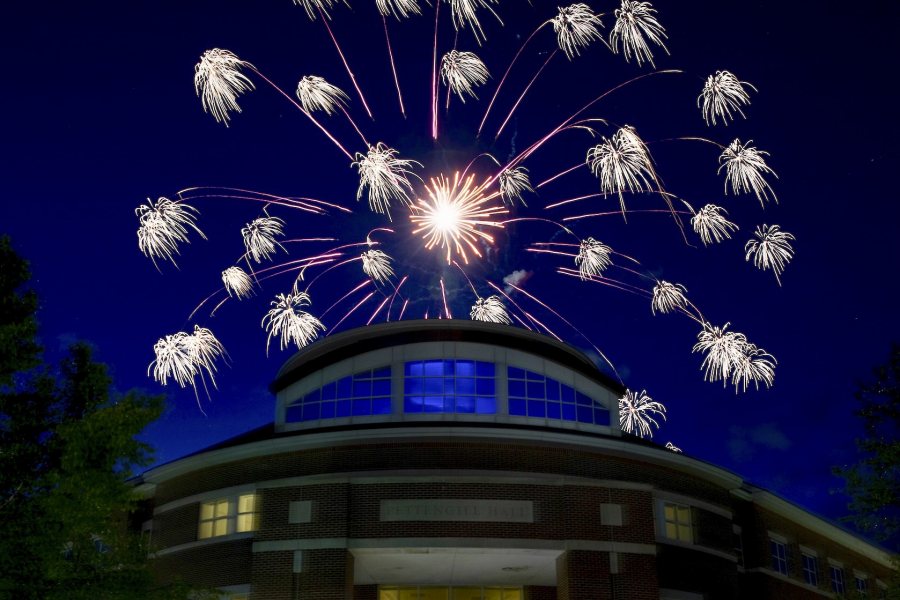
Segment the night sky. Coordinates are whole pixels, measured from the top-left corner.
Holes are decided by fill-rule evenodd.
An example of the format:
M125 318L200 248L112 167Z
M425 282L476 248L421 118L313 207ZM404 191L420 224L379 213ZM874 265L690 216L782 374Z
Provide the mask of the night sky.
M100 359L110 364L118 387L169 393L169 409L146 433L162 463L273 420L274 401L266 387L292 350L265 352L266 334L258 324L275 294L290 289L291 275L267 281L254 299L186 319L196 305L221 286L219 274L243 252L239 228L260 214L261 205L224 199L195 201L208 242L194 236L177 261L156 268L137 250L137 205L191 186L214 185L325 199L356 210L351 217L321 217L274 207L270 213L286 219L287 238L337 235L352 242L386 221L355 201L357 177L346 158L292 106L256 77L257 91L244 95L228 129L203 112L193 89L193 67L203 50L226 47L292 93L302 74L321 75L351 96L351 112L368 135L425 164L421 176L463 166L476 152L491 151L501 160L530 144L595 96L635 75L647 72L596 43L574 62L556 56L495 144L478 143L472 135L497 82L520 44L539 23L555 15L557 2L501 0L497 9L507 26L483 16L487 43L479 49L468 31L459 36L458 49L477 52L493 75L477 101L452 99L449 115L441 107L441 139L433 145L428 134L433 8L407 22L388 21L408 115L400 117L381 25L371 0L335 8L333 27L376 117L367 119L324 28L289 1L158 1L76 3L5 2L1 11L4 75L0 228L31 263L43 343L52 359L75 338L93 342ZM895 62L900 53L896 30L900 7L889 0L846 2L655 1L672 56L656 51L658 69L684 69L684 74L654 76L613 94L589 114L610 121L601 136L629 123L649 145L666 188L698 208L709 202L724 206L741 228L733 240L706 249L689 230L689 246L669 216L653 213L585 219L572 225L580 237L592 236L639 260L653 276L682 284L714 325L728 322L779 360L773 389L742 393L703 381L700 355L690 353L699 328L683 316L652 316L647 300L554 273L567 259L524 252L532 241L563 241L549 224L517 224L502 235L487 257L468 268L476 283L523 269L533 274L523 286L559 311L611 359L628 388L643 389L668 407L669 417L653 440L673 442L689 455L715 463L834 520L847 512L830 467L852 461L862 428L851 393L900 339L897 269L900 246ZM160 387L145 375L156 339L196 323L212 328L231 355L200 413L192 391ZM706 144L667 139L701 135L725 144L737 137L769 152L777 201L762 207L753 196L723 195L723 175L716 175L718 149ZM456 271L400 234L389 251L419 284L406 316L435 315L440 305L436 278L445 276L455 317L466 317L473 298ZM695 103L706 76L722 68L757 86L745 120L707 128ZM600 191L585 167L532 195L517 215L553 218L617 208L618 198L598 198L544 212L550 202ZM744 261L743 244L761 223L777 223L797 237L795 258L777 286L774 276ZM529 78L556 46L552 30L545 28L525 51L489 119L487 130L495 131ZM580 132L566 134L525 163L535 184L579 162L595 140ZM355 264L318 282L311 311L322 311L364 278ZM560 337L585 350L585 341L552 315L529 305ZM323 120L353 152L364 149L346 123L336 117ZM454 35L444 4L439 39L441 53L452 48ZM626 196L631 209L663 208L657 196ZM377 305L375 299L340 328L364 324ZM397 231L409 231L402 210L394 213ZM616 3L593 1L597 12L611 12ZM341 313L337 308L323 321L332 327ZM604 17L607 34L615 19Z

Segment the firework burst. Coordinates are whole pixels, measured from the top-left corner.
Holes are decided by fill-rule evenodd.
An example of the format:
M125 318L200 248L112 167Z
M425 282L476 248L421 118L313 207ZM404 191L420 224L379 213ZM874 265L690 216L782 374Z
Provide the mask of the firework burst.
M599 30L602 25L600 17L596 15L588 5L581 3L577 3L564 7L559 7L557 16L549 21L553 26L559 46L570 60L579 55L582 48L586 47L594 40L604 40Z
M775 275L777 281L780 286L780 275L793 257L793 249L790 242L796 239L792 234L781 231L779 225L768 226L764 224L757 227L755 233L756 239L749 239L745 246L745 260L749 261L752 257L754 266L763 270L771 269Z
M225 288L229 295L237 299L247 298L252 295L253 283L247 273L237 266L233 266L226 269L222 272L222 280Z
M345 107L350 98L339 88L327 82L324 78L316 76L303 76L298 84L296 94L304 110L311 112L320 110L330 115Z
M652 160L646 146L631 126L624 126L608 139L604 137L602 143L590 149L587 154L587 162L593 174L600 179L601 191L604 195L617 193L623 215L626 211L623 192L628 191L635 193L652 190L651 181L655 179Z
M364 192L368 187L368 198L369 206L372 211L390 216L390 203L392 199L407 205L411 204L410 195L413 191L409 176L415 176L411 169L415 165L422 166L417 161L397 158L398 152L379 141L375 146L370 146L366 155L357 152L353 166L358 168L360 179L357 195L357 200L361 199Z
M174 255L179 253L178 244L182 242L189 243L188 234L190 228L197 232L202 238L206 239L202 231L196 226L195 221L198 211L190 205L160 197L155 205L148 197L148 204L139 206L135 212L139 219L139 227L137 232L139 250L156 264L156 259L170 260L175 264Z
M293 0L294 4L302 7L305 11L310 20L314 20L319 12L329 19L331 18L329 12L334 6L338 4L337 0Z
M487 298L478 297L470 312L470 319L478 321L505 324L511 324L506 308L498 296L492 295Z
M730 233L739 229L735 223L728 221L724 215L728 213L725 209L713 204L707 204L694 214L690 221L694 231L700 236L702 242L706 245L713 243L718 243L725 239L731 239Z
M666 281L660 281L653 287L653 294L651 304L651 308L654 315L658 311L663 314L669 313L680 309L684 309L689 305L685 294L687 290L683 285L670 283Z
M612 264L611 256L612 250L610 247L597 240L592 237L588 237L580 242L578 254L575 258L575 263L578 269L582 279L588 279L593 277L602 275L603 271Z
M526 167L516 167L509 169L505 169L499 174L499 179L501 198L504 203L511 206L517 201L525 205L526 204L522 196L523 192L533 192L534 190L531 185Z
M230 51L216 48L204 52L195 68L194 84L196 93L201 99L203 109L211 114L216 120L228 126L230 118L229 111L242 112L236 100L240 94L254 89L254 85L239 69L248 67L253 68L251 64L241 60Z
M700 95L697 100L697 105L701 110L707 125L715 125L717 116L727 125L728 120L734 120L733 112L736 112L746 119L746 116L741 107L750 105L749 95L743 86L757 91L753 85L746 82L741 82L730 71L717 71L714 75L709 76Z
M224 347L209 329L195 325L194 333L178 332L160 339L154 346L155 359L148 367L148 375L152 369L154 379L166 386L168 378L172 378L183 388L190 386L196 388L195 378L204 372L215 386L214 376L216 371L215 361L226 353Z
M705 379L710 382L722 380L724 386L731 376L736 392L741 384L745 390L751 380L758 387L759 382L764 382L768 388L773 384L775 360L772 356L748 341L744 334L727 330L729 323L720 328L705 322L703 328L698 335L698 340L692 351L706 353L701 367L705 372Z
M653 401L651 397L647 395L645 389L638 393L627 390L625 395L619 399L619 416L620 428L624 432L641 437L652 437L651 425L659 430L659 424L653 415L666 419L666 410L663 404Z
M270 303L272 307L264 317L261 324L268 334L266 349L267 356L270 342L273 336L280 336L280 348L283 350L293 342L299 350L318 338L319 331L325 331L325 327L316 317L301 309L311 305L309 294L295 290L287 294L277 294L275 300Z
M615 11L616 23L610 35L610 44L614 52L622 51L629 62L633 55L639 67L645 61L654 66L653 53L647 40L661 47L668 53L663 40L667 37L662 26L655 17L656 11L649 2L639 2L631 0L622 0L621 7Z
M362 261L363 269L364 273L377 283L382 284L387 283L390 278L394 276L394 271L391 265L391 257L382 251L377 249L372 249L362 253L360 257Z
M426 241L426 248L430 250L436 246L445 251L448 265L454 253L467 263L469 253L482 257L478 244L480 239L491 244L495 238L478 227L503 227L491 217L507 213L508 209L491 203L500 193L487 193L490 179L479 185L474 184L474 174L462 179L460 174L456 173L452 181L442 175L431 179L426 188L428 200L418 198L410 217L414 227L413 235L422 234Z
M764 156L768 156L768 152L758 150L751 145L752 139L743 145L739 139L735 139L722 153L719 159L720 164L719 171L726 169L725 191L726 195L730 184L733 193L738 194L753 192L763 207L770 192L777 203L777 198L763 175L768 174L777 177L773 170L767 166Z
M450 3L452 19L454 26L457 30L463 29L469 27L479 45L486 39L477 14L478 9L485 9L489 11L499 20L499 18L493 10L490 5L497 3L497 0L446 0Z
M452 50L443 56L440 71L442 80L464 103L466 94L476 98L474 87L482 85L488 81L489 73L483 61L471 52L463 52Z
M277 217L267 216L256 219L249 223L241 230L248 260L251 258L257 263L267 260L280 248L284 250L283 246L275 240L275 236L282 236L284 221Z
M376 0L376 6L382 16L388 16L392 14L398 19L410 17L412 15L421 15L421 10L416 0Z

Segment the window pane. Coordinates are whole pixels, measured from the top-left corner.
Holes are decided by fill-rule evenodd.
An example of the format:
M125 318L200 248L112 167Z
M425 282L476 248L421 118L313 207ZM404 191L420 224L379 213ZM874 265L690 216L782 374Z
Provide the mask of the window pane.
M390 367L383 367L373 371L373 378L391 378L391 371Z
M527 381L527 397L534 399L541 399L545 398L544 382Z
M494 397L478 397L476 403L476 409L477 413L482 414L496 414L496 401Z
M458 378L456 381L456 393L464 395L471 395L475 394L475 380L472 378Z
M335 404L332 400L332 402L326 402L321 405L320 414L321 418L331 418L335 417Z
M542 418L546 416L546 405L544 401L540 400L528 400L528 416L533 417L540 417Z
M391 414L391 397L376 397L372 399L372 414Z
M508 379L525 379L525 371L522 369L514 367L508 367Z
M592 399L588 396L580 392L576 392L576 403L580 405L592 405L593 403Z
M525 400L522 400L510 398L509 401L509 415L520 415L524 416L526 414L525 409Z
M351 404L350 400L338 400L336 403L336 417L345 417L350 416L351 412Z
M495 383L494 379L476 379L476 393L479 395L495 395Z
M404 402L404 412L411 413L419 413L423 411L423 398L420 396L406 396Z
M335 382L331 382L324 386L322 390L322 398L328 400L333 400L336 396L336 386Z
M610 415L608 410L601 408L594 408L594 423L598 425L609 425L610 421Z
M405 365L405 375L408 376L421 377L424 373L423 362L416 362L407 362Z
M456 396L456 412L461 413L475 413L475 406L476 402L475 397L471 396Z
M420 379L410 378L405 379L405 393L410 395L421 394L424 392L424 380Z
M593 423L593 409L589 406L577 406L577 421L585 423Z
M313 420L317 420L319 417L319 411L320 403L314 403L312 404L308 404L303 407L303 415L302 419L305 421Z
M675 518L676 510L674 505L668 504L664 504L664 510L665 520L674 522Z
M685 541L692 541L692 534L690 526L680 525L678 527L679 532L678 536L680 540Z
M371 401L368 397L364 399L354 399L352 402L352 415L357 416L367 415L371 414Z
M565 385L561 385L562 398L562 402L567 403L575 403L575 394L574 389L569 386Z
M509 396L514 397L525 397L525 381L515 381L511 380L509 383Z
M285 418L286 422L299 422L302 417L302 406L297 405L286 408Z
M372 394L372 383L368 379L363 381L353 381L353 398L369 398Z
M351 377L344 377L336 382L336 397L342 399L348 399L351 397L352 389L352 381Z
M228 524L228 518L222 518L214 521L213 524L213 536L220 536L225 535L229 532L227 530Z
M237 517L237 532L247 532L252 531L256 528L254 527L255 515L251 513L249 514L242 514Z
M560 395L559 383L549 378L548 377L546 385L546 395L547 399L559 401Z
M424 380L424 393L431 395L444 394L444 380L441 378L430 378Z
M200 520L207 520L213 518L214 514L214 503L202 503L200 511Z
M424 375L428 377L438 377L443 376L444 372L444 366L443 361L437 360L439 361L424 361Z
M240 496L239 495L238 506L238 512L242 513L255 512L255 506L256 494L245 494Z
M545 378L544 377L543 375L530 371L526 371L526 379L530 380L531 381L539 381L543 382Z
M677 506L677 518L680 523L691 523L691 515L690 508L683 506Z
M454 587L452 590L452 600L482 600L482 589L479 587Z
M665 528L666 526L666 537L672 539L677 539L677 526L673 523L667 522Z
M493 378L495 374L495 367L494 363L484 362L476 362L476 373L478 377L488 377Z
M226 499L216 501L215 510L215 516L220 517L227 516L228 512L228 508L229 504L227 499Z
M389 396L391 393L391 381L388 379L381 380L375 380L373 383L373 392L372 392L374 396Z
M308 393L304 397L304 404L311 402L318 402L321 398L321 391L319 388Z
M425 396L423 400L424 410L426 412L443 412L443 408L444 404L443 396Z
M456 362L456 368L455 372L457 376L471 377L475 375L475 362L473 361L460 360Z
M198 539L204 539L212 537L212 521L206 521L200 523L198 535Z
M562 419L570 421L576 421L576 408L574 404L562 404Z
M547 417L550 418L557 419L561 418L561 407L559 403L548 402L546 406L547 410Z

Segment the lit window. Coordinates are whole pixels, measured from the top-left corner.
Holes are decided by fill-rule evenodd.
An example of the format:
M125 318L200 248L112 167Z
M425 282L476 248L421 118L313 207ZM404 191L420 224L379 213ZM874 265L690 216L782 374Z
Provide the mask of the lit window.
M805 553L802 553L802 561L804 580L807 584L814 586L818 586L818 564L817 557L813 555Z
M689 543L693 543L693 529L691 509L689 506L665 502L663 506L665 529L665 537L669 539L681 541Z
M508 381L509 415L555 419L601 425L610 425L609 410L587 395L569 386L549 377L523 369L510 366L507 371Z
M391 367L382 367L376 369L359 372L328 383L322 387L312 390L292 402L285 410L285 423L302 422L326 419L391 413Z
M405 362L404 379L404 413L449 413L496 414L495 364L488 362L468 360L439 359Z
M257 499L255 494L244 494L234 497L222 498L202 503L200 507L200 518L198 532L198 539L204 539L238 533L255 531L257 523Z
M779 541L770 538L770 549L772 565L772 569L779 573L786 575L788 574L787 557L786 545Z
M856 589L859 595L864 597L867 596L868 588L868 583L867 578L857 575L855 578Z
M832 565L830 567L830 575L832 591L839 594L843 594L845 591L843 567Z

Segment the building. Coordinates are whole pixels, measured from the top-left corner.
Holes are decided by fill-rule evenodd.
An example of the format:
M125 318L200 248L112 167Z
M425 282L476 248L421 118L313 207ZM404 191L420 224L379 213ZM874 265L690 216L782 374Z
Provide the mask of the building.
M272 386L276 399L275 423L144 473L141 485L153 514L145 525L155 549L155 565L162 578L176 577L226 590L233 599L494 600L818 598L859 590L876 599L892 571L888 554L884 551L725 470L619 432L617 415L622 386L596 369L585 356L558 341L518 328L476 322L430 320L383 324L336 334L312 345L285 363Z

